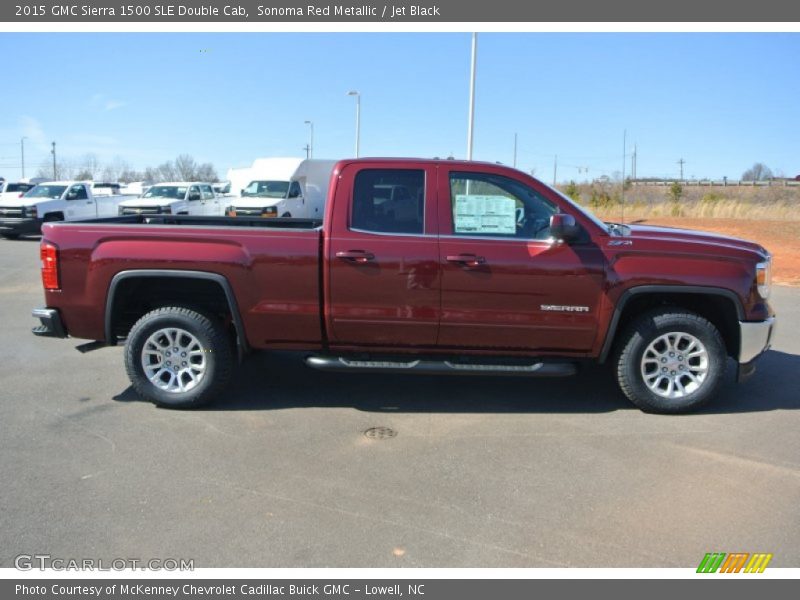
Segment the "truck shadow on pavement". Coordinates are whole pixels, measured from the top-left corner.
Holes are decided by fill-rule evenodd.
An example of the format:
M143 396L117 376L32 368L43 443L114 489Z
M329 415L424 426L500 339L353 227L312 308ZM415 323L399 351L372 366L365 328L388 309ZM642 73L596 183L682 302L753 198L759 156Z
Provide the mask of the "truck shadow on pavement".
M591 365L582 368L577 376L564 378L489 377L477 376L439 376L368 373L325 373L306 367L296 354L255 354L238 368L226 395L202 410L217 411L233 411L274 410L309 407L346 407L372 412L465 413L599 413L636 409L619 390L609 368ZM734 382L735 366L731 360L725 382L718 397L695 414L723 414L800 408L797 380L800 372L800 356L770 350L761 360L756 374L742 385ZM133 389L129 388L113 398L119 402L141 401Z

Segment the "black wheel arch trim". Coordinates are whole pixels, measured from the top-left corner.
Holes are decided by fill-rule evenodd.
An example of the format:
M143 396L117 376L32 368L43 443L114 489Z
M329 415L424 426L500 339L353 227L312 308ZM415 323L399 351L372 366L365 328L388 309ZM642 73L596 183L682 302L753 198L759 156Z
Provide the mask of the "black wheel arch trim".
M148 278L155 277L193 279L212 281L220 285L225 295L237 333L237 344L240 353L247 353L249 349L243 324L237 302L231 286L227 278L220 274L202 271L158 269L134 269L118 272L111 280L106 298L104 324L106 341L107 345L116 345L117 340L112 331L112 309L117 288L122 281L133 278Z
M737 314L737 318L741 321L745 321L745 312L739 296L733 291L725 288L703 286L663 285L649 285L635 286L624 291L615 307L598 360L601 364L606 361L610 353L617 330L621 316L628 301L634 297L644 294L667 293L680 293L702 295L714 295L726 298L732 302Z

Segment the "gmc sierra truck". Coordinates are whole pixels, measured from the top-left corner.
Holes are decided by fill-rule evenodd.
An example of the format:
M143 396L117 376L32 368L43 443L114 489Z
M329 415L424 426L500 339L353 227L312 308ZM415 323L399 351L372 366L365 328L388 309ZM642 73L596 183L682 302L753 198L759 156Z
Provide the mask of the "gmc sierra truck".
M35 309L35 335L89 339L91 347L125 342L124 363L133 386L143 397L165 407L196 407L222 394L238 359L253 350L301 350L309 367L325 370L528 376L572 376L585 361L609 363L625 395L644 411L671 413L693 410L711 398L721 385L729 356L736 361L739 379L752 375L756 359L769 347L776 317L769 304L771 256L756 243L693 231L602 222L560 193L522 172L500 165L448 160L356 159L339 161L333 169L323 220L138 215L81 223L45 223L40 247L46 308Z

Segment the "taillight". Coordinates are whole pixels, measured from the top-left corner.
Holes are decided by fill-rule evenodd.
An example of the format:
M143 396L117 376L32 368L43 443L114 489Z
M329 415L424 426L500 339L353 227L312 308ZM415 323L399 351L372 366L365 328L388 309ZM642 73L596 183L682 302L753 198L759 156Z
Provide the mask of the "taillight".
M56 290L60 288L58 268L58 247L46 241L42 241L40 249L41 267L42 279L45 290Z

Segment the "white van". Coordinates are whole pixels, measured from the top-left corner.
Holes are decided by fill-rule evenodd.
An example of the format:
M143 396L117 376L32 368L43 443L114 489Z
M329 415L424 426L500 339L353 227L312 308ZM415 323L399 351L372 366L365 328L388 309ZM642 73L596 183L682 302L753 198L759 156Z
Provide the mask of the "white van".
M248 183L238 191L239 197L228 199L228 205L225 212L228 216L269 217L278 216L277 205L288 194L292 177L304 160L296 158L271 158L269 159L257 159L248 172L250 178Z
M284 217L322 219L324 215L324 208L327 197L333 169L338 161L321 159L309 159L302 162L293 175L287 195L277 205L277 212L279 216Z

